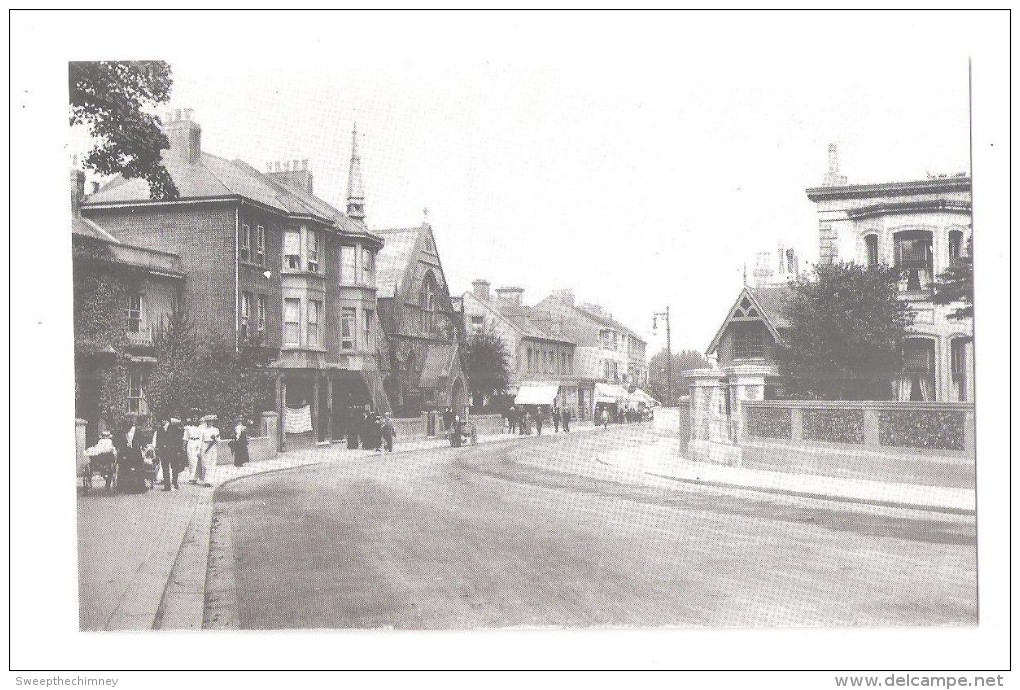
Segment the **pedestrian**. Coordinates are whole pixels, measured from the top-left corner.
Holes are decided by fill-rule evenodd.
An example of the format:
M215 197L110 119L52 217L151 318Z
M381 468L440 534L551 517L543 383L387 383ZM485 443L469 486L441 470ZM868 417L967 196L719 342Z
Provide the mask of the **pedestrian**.
M554 433L559 433L561 417L560 409L555 405L552 410L552 420L554 427Z
M526 435L526 429L528 413L526 408L522 407L518 410L517 417L517 423L518 431L519 435Z
M570 431L569 425L571 417L571 413L570 408L564 408L562 412L562 422L563 430L565 433Z
M214 469L218 463L218 443L221 431L214 424L219 418L215 415L209 414L202 417L200 426L201 438L201 448L199 456L197 479L201 485L208 487L212 486L211 481Z
M447 432L451 431L455 415L451 407L446 407L442 415L443 422L444 428Z
M361 427L363 413L360 407L352 404L349 408L347 435L347 445L348 449L357 449L359 446L359 431Z
M142 458L141 447L141 435L136 426L134 417L129 415L122 424L122 431L113 439L117 454L117 465L116 482L118 490L130 493L143 493L147 491L144 463Z
M537 435L542 435L542 429L544 414L544 410L542 406L536 406L535 422L536 430Z
M512 434L515 433L517 425L517 411L515 407L511 405L507 412L508 433Z
M248 431L248 427L243 420L238 419L234 429L234 437L228 444L233 454L235 467L241 467L249 461L249 449L248 444L249 440Z
M362 448L368 450L378 450L380 443L378 424L377 417L371 405L366 404L363 411L361 432L362 440Z
M188 423L184 428L184 435L186 454L189 470L189 482L195 485L198 481L198 466L201 453L202 441L201 442L202 434L199 421L200 415L200 411L196 409L192 409L189 416Z
M601 414L601 420L603 428L608 428L608 425L610 417L610 413L608 407L603 407Z
M389 414L387 413L383 415L381 432L386 451L391 453L393 452L394 440L396 433L392 420Z
M163 491L167 492L179 490L179 474L185 464L184 458L185 452L184 430L180 419L172 416L156 429L153 440L157 461L161 467L163 483Z

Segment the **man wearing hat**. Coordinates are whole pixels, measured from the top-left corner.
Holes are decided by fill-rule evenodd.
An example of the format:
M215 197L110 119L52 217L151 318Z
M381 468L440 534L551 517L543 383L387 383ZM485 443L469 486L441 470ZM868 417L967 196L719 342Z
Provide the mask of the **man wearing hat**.
M217 421L217 416L210 414L202 417L200 426L201 438L201 447L198 465L198 482L205 486L211 486L211 475L218 462L218 453L217 444L219 440L219 430L213 423Z
M184 463L183 459L184 449L184 430L180 419L171 417L157 428L153 442L162 471L163 481L163 490L167 492L178 490L178 477Z

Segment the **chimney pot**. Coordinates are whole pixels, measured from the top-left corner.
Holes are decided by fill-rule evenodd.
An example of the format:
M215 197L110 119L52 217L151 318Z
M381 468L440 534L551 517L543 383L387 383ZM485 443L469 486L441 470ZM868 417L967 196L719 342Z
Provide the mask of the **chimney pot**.
M478 279L472 282L474 296L481 301L488 301L490 298L490 283L483 279Z

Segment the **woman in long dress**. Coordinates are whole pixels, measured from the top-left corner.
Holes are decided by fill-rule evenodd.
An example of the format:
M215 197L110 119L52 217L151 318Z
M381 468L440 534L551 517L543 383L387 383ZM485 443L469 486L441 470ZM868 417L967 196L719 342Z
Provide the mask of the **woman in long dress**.
M198 478L202 485L211 486L212 473L218 462L218 453L219 429L212 423L218 420L216 415L207 415L202 418L200 427L201 437L201 448L198 466Z
M188 465L190 477L189 482L193 484L198 483L198 468L202 445L202 432L199 426L197 411L193 411L185 428L184 438Z

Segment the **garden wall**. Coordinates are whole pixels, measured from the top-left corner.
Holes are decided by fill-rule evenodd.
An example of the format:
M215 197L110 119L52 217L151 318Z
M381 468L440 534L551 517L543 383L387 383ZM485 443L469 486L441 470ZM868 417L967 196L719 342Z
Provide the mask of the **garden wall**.
M743 404L743 436L748 439L788 442L792 445L820 444L845 446L871 450L933 452L943 455L973 456L974 450L974 405L969 403L858 401L748 401Z

